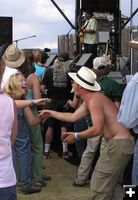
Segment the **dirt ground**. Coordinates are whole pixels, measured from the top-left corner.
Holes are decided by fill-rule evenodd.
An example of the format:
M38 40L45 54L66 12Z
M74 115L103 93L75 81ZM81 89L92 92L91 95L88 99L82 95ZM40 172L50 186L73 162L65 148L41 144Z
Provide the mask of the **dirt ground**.
M90 196L90 192L89 185L88 185L84 187L76 187L72 186L73 181L75 176L77 173L77 171L78 167L74 165L71 164L58 156L55 152L51 152L51 158L47 160L44 160L44 164L45 168L44 171L44 175L47 175L52 177L52 180L47 182L47 186L42 188L41 192L39 193L28 195L24 195L21 193L19 188L17 188L18 200L88 200Z

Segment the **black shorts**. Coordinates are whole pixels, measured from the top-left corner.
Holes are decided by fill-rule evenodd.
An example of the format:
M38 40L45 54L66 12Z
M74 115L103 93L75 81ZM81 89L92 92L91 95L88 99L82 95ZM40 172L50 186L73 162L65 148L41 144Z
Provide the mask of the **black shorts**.
M53 101L52 103L48 103L45 108L46 109L52 110L60 112L66 112L65 108L64 110L64 105L65 105L67 100L62 100L58 101ZM45 122L47 126L54 127L57 121L56 119L52 118L48 118L46 122ZM70 127L70 123L66 122L60 121L60 126L63 127Z

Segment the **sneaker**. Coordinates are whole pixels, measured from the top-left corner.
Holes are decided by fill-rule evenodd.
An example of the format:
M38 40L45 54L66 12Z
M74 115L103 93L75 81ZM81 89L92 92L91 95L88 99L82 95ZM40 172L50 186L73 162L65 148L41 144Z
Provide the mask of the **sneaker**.
M24 194L28 194L37 193L41 191L41 188L33 185L31 185L31 186L23 188L21 188L22 193Z
M74 182L73 181L73 186L80 187L87 185L87 182L85 181L83 181L79 179L78 178L76 175Z
M68 151L66 152L62 152L62 158L66 159L70 158L69 157Z
M50 152L44 152L43 157L44 155L44 159L49 159L50 158L49 153Z
M34 181L34 186L38 187L42 188L40 187L45 187L46 186L46 182L44 181L36 181L35 183Z
M88 183L78 183L74 181L72 185L76 187L82 187L86 185Z
M43 175L43 180L46 181L51 181L52 180L51 176L47 176Z

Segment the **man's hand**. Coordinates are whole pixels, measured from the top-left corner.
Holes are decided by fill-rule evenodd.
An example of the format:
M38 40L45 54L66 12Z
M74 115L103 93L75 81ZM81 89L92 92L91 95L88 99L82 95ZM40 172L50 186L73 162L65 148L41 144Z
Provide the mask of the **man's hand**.
M42 120L40 121L44 123L50 116L49 112L46 110L43 110L39 111L39 118Z
M67 132L66 134L65 132L66 138L64 140L65 143L67 143L71 144L75 142L76 141L75 137L75 133L73 132Z

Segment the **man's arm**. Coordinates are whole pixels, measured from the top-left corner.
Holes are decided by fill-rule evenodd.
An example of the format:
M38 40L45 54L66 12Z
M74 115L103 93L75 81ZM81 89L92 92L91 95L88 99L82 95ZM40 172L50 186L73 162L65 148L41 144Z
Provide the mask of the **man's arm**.
M39 115L41 119L43 119L48 116L51 117L52 117L61 121L72 122L72 123L87 116L89 113L89 112L84 105L83 103L74 113L69 113L59 112L51 110L42 110Z

